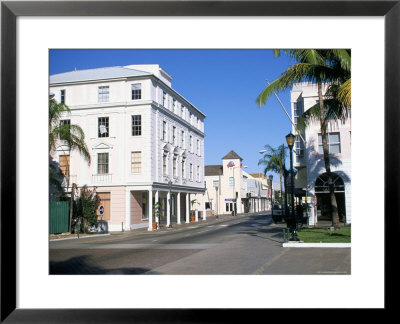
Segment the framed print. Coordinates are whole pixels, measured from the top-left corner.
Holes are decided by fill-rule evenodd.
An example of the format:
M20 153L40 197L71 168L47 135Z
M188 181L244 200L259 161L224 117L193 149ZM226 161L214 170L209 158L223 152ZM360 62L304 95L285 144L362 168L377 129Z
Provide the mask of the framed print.
M396 278L387 253L399 231L397 213L399 197L398 184L399 146L398 142L400 82L400 5L399 1L270 1L133 1L1 1L1 321L6 323L43 322L59 323L114 322L118 323L139 322L229 322L239 315L266 316L269 309L314 308L374 308L391 310L394 302L391 298L394 286L387 283ZM336 283L345 284L354 289L359 289L367 273L379 277L376 284L370 283L367 289L376 290L376 299L356 301L345 306L344 302L320 304L310 302L312 297L305 287L306 276L277 276L272 280L260 283L258 278L240 278L236 276L221 276L217 279L205 276L158 276L156 286L144 277L141 283L129 276L108 276L105 281L112 286L111 290L90 286L95 281L78 276L57 276L42 282L47 273L48 264L42 264L49 250L42 251L44 239L31 234L47 232L48 206L41 204L40 195L48 195L38 183L44 177L35 173L35 164L28 162L20 151L20 147L31 147L32 156L47 152L47 146L35 141L29 130L36 125L47 125L47 114L39 108L48 99L49 81L49 48L86 48L191 49L290 48L309 47L313 44L326 48L330 38L339 47L352 48L354 40L356 57L370 56L380 61L355 63L357 80L360 84L370 78L368 89L354 85L356 102L362 106L368 96L376 107L376 116L361 116L362 107L353 114L359 125L376 121L376 128L357 127L352 137L359 146L356 150L360 164L355 171L369 189L357 194L357 199L364 209L353 208L355 226L362 229L357 234L352 252L352 272L350 278L335 280L330 275L319 278L313 285L333 287ZM290 297L288 283L304 289L295 293L302 300L295 304L288 300L273 304L272 295ZM132 173L142 169L137 163L141 155L132 151ZM376 270L365 270L367 255L377 258L369 262L379 264ZM359 216L369 210L381 211L376 224L372 215ZM135 118L134 135L141 135L141 119ZM371 227L375 225L380 234L365 241ZM131 96L142 96L140 85L134 84ZM31 122L25 123L31 116L28 109L37 110ZM23 250L27 245L32 245L28 259ZM101 169L109 156L101 155ZM108 127L108 120L102 119L102 129ZM108 96L108 90L102 88L101 97ZM22 231L33 218L38 221ZM368 67L378 73L368 75ZM43 133L39 126L32 133ZM21 201L27 192L30 200ZM350 298L345 293L337 299ZM134 42L131 27L136 31ZM199 178L199 171L195 168L194 172ZM370 29L365 19L370 19ZM360 173L363 162L367 164ZM371 150L365 153L369 143ZM23 287L32 283L29 289ZM94 280L104 280L97 276Z

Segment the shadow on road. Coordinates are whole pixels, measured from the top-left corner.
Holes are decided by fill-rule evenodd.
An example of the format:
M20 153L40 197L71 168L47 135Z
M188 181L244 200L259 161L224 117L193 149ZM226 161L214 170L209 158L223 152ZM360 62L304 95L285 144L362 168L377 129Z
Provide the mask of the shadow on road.
M265 227L265 225L260 225L259 227L255 227L253 226L247 230L238 231L237 234L249 235L252 236L258 237L265 240L268 240L279 243L282 243L283 241L282 227Z
M120 275L133 274L143 274L149 271L151 269L143 268L127 267L106 269L101 267L92 265L88 263L88 258L87 254L82 256L74 257L64 261L50 261L49 268L49 274L54 275L60 274L61 275L87 274L94 275L92 274L107 275L115 275L122 274Z

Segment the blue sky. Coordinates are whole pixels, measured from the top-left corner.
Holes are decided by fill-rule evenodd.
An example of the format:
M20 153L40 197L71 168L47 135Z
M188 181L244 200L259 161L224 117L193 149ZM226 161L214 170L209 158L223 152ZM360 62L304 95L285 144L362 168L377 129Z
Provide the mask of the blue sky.
M258 161L261 157L260 151L267 144L276 147L285 143L285 137L291 130L290 122L276 98L272 96L264 107L258 107L255 100L266 85L266 78L271 82L277 78L292 62L285 56L274 58L272 50L246 50L240 49L204 50L75 50L50 50L50 74L62 73L67 71L112 66L119 66L135 64L158 64L168 73L172 76L172 87L194 105L207 116L205 120L205 164L222 164L221 158L232 149L243 158L243 165L248 167L244 170L249 173L259 173ZM290 91L277 93L286 108L290 112ZM274 182L279 182L278 175L274 173Z

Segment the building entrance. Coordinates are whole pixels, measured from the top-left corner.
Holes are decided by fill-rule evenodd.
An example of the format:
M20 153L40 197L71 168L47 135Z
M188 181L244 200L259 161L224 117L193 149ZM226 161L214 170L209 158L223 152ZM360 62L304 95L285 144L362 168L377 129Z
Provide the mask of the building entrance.
M330 212L330 207L331 205L329 193L328 177L327 173L324 173L319 176L315 182L315 192L317 199L317 215L318 219L323 220L327 220L331 221L332 219ZM346 217L345 200L345 188L344 183L341 177L334 173L332 173L333 183L335 196L337 204L339 219L340 222L344 222Z

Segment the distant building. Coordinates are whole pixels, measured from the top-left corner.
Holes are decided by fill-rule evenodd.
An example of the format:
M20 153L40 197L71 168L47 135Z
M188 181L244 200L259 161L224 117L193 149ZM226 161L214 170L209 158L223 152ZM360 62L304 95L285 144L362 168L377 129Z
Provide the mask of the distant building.
M205 175L206 191L203 202L209 215L214 214L233 214L234 211L237 214L252 212L259 212L269 210L268 194L268 190L261 181L253 177L244 171L242 164L243 159L238 154L232 150L222 158L222 165L205 165Z
M327 217L330 203L329 196L329 191L323 157L320 124L319 119L311 123L302 134L298 134L294 126L292 131L296 136L296 141L294 149L294 167L298 170L295 182L297 200L304 200L307 193L310 200L312 205L310 211L310 224L315 224L319 220ZM334 179L334 187L340 221L343 222L351 223L351 115L344 122L340 121L330 121L327 127L328 143L330 155L330 164ZM295 85L291 91L291 107L293 122L297 125L297 120L303 113L318 102L317 84L300 83ZM324 95L326 91L326 85L323 90ZM303 141L301 137L305 140L306 144Z
M71 108L71 115L66 116L62 122L80 125L85 133L92 160L90 167L85 163L81 156L61 143L54 157L55 161L59 163L66 177L80 187L86 185L91 187L96 186L104 209L103 219L107 222L109 230L129 230L145 226L151 231L154 218L154 206L156 202L162 203L161 221L169 225L174 222L189 221L190 201L204 194L204 123L205 115L186 99L172 88L172 77L157 65L130 65L124 66L74 71L50 75L50 92L54 94L57 101L66 103ZM170 200L172 205L172 213L170 213Z

